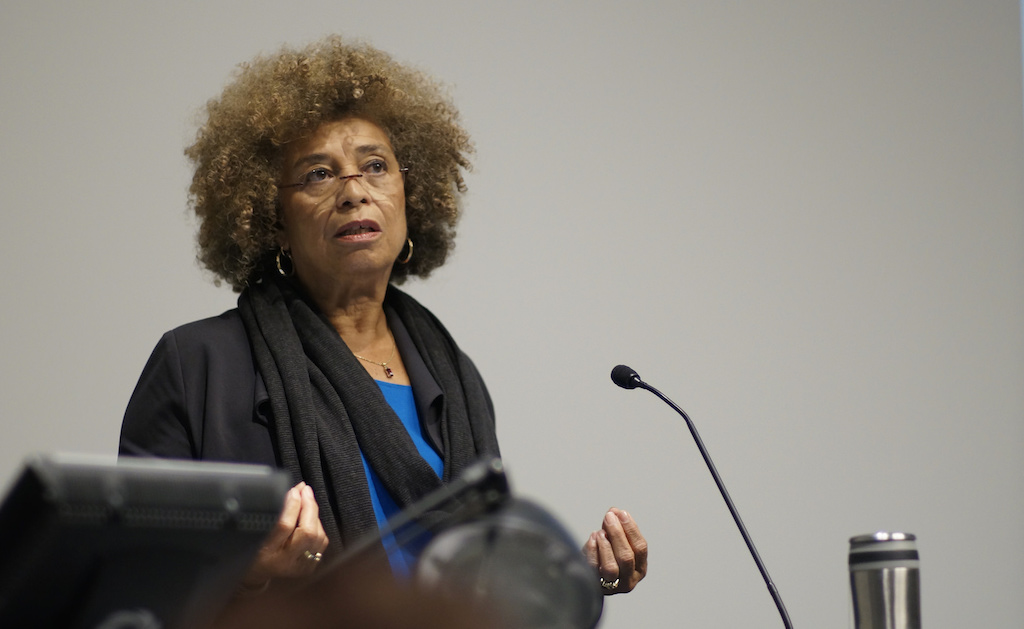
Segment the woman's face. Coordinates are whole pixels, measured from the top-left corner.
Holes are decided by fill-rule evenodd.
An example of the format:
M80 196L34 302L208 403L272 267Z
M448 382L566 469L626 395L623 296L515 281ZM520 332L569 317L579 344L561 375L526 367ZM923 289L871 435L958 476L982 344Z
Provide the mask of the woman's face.
M402 249L407 237L403 175L387 136L378 125L360 118L345 118L321 125L311 136L285 145L283 152L280 197L282 209L279 245L291 252L296 274L305 287L313 293L327 292L360 282L387 283L392 266Z

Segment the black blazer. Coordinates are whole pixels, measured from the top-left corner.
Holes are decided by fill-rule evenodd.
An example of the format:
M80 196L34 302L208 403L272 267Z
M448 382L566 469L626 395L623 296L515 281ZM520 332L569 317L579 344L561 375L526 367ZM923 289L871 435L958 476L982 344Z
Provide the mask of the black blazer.
M280 466L272 429L272 411L268 393L255 364L245 328L237 309L232 309L219 316L187 324L164 334L146 365L128 405L122 425L119 449L121 455L252 463ZM411 382L424 434L440 452L440 418L444 394L427 369L399 317L386 307L387 318ZM489 409L493 418L493 405L485 389Z

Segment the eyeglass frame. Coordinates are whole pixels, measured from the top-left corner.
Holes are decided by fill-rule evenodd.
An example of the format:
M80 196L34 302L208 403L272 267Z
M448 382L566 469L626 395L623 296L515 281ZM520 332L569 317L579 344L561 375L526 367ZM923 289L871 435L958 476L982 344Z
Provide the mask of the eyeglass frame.
M341 184L349 180L365 177L365 173L358 173L347 175L334 175L332 171L333 177ZM297 182L299 183L287 184L277 184L278 190L296 188L301 189L310 184L312 182ZM397 172L404 176L409 172L410 168L408 165L404 167L399 167Z

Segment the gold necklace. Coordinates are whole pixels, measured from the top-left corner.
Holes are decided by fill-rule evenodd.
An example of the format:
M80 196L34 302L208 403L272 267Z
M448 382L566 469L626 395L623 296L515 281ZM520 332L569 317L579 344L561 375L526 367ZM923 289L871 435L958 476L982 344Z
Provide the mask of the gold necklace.
M396 349L396 345L393 340L393 345L391 354L387 360L383 362L379 362L371 360L357 354L353 353L357 358L366 362L377 365L383 368L386 375L389 379L394 377L394 371L387 365L394 357Z

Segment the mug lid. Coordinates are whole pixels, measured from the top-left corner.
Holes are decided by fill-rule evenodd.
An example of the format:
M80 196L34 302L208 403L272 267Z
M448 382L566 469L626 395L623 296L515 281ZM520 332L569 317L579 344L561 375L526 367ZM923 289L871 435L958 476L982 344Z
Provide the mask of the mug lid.
M900 541L916 541L916 536L910 533L896 532L888 532L881 531L871 534L857 536L850 538L850 544L857 544L875 542Z

